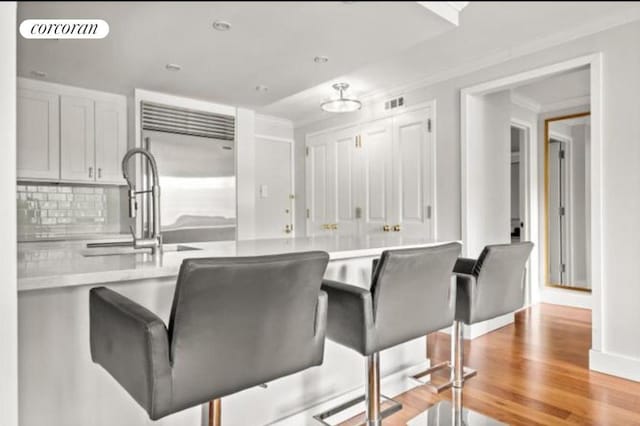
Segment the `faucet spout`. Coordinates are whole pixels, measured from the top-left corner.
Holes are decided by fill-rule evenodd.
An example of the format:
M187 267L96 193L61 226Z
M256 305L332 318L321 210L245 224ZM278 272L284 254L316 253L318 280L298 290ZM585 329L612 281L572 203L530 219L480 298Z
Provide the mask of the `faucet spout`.
M138 238L134 230L133 226L130 227L134 242L134 248L150 248L153 254L162 249L162 240L160 222L160 191L159 178L156 160L149 150L142 148L131 148L124 156L122 162L122 174L128 185L129 189L129 216L132 218L136 217L137 206L137 195L151 193L152 201L152 227L152 235L148 238ZM135 183L130 179L128 166L130 161L135 155L142 155L147 161L150 166L152 177L152 188L140 191L136 190ZM143 219L146 216L142 215Z

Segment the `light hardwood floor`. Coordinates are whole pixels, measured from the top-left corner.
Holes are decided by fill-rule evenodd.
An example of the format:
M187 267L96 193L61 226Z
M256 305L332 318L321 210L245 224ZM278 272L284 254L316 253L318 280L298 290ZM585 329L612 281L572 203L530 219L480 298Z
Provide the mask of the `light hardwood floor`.
M640 425L640 384L588 370L588 352L591 345L591 312L586 310L543 304L518 313L514 324L502 328L465 344L465 364L478 370L478 375L464 383L464 403L466 407L513 425ZM384 426L402 425L441 399L452 399L449 390L437 396L420 386L398 397L403 404L403 410L384 420ZM436 361L449 359L449 336L441 333L431 337Z

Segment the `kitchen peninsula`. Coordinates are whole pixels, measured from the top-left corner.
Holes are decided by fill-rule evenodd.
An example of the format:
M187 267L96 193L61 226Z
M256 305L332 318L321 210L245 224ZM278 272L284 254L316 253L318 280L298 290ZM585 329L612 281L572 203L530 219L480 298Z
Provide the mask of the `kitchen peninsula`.
M174 426L206 424L206 408L193 408L153 422L103 369L92 363L89 348L89 289L103 285L113 289L157 313L168 323L177 273L184 258L249 256L315 250L327 251L331 258L325 277L368 287L371 274L371 261L386 249L431 246L440 242L431 240L388 235L377 237L313 237L197 243L166 247L161 257L155 259L148 254L128 248L86 248L86 242L44 243L23 244L19 246L19 287L20 413L23 424L80 425L151 425ZM327 340L324 362L322 366L269 383L267 388L254 388L223 399L225 425L270 424L314 424L311 416L362 392L362 359L358 354ZM406 390L408 373L421 371L426 365L425 338L421 338L385 351L382 357L383 391L391 396Z

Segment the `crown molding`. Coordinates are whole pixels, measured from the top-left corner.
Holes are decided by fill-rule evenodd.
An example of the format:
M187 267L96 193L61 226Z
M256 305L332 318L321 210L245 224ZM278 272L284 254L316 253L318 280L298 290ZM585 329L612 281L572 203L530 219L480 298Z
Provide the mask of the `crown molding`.
M476 71L493 66L566 43L578 39L639 20L640 16L640 9L630 11L626 10L603 18L596 21L577 26L556 34L539 38L533 41L511 49L505 49L477 60L471 61L459 66L388 89L377 90L359 96L364 108L383 98L396 96L469 74ZM313 114L303 119L294 121L294 127L300 127L331 118L317 114Z
M455 26L459 26L459 15L462 9L467 6L469 2L456 2L434 1L417 1L416 3L449 22Z
M577 97L549 104L542 105L542 106L539 112L543 113L561 110L582 106L589 105L591 99L589 95L585 96Z
M537 102L531 98L523 95L512 90L511 91L511 101L513 104L521 107L536 113L540 113L543 107Z

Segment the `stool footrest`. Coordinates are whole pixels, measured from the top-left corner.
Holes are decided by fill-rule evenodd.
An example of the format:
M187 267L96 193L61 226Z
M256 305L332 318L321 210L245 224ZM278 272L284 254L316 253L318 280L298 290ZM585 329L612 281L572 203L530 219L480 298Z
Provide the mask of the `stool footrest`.
M428 381L422 380L423 377L428 376L442 369L452 369L452 365L448 360L437 364L424 371L411 376L411 378L427 388L431 392L437 394L446 390L453 386L453 380L450 380L441 384L435 384L430 380ZM477 371L468 367L463 367L463 381L468 379L476 375Z
M351 400L329 409L321 413L314 415L313 418L323 425L330 426L334 425L326 420L360 403L365 402L366 398L364 394ZM401 410L403 405L399 402L385 396L381 394L381 401L391 402L391 405L380 412L381 420ZM360 425L366 425L366 420L362 423Z

